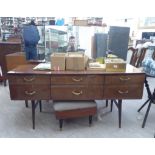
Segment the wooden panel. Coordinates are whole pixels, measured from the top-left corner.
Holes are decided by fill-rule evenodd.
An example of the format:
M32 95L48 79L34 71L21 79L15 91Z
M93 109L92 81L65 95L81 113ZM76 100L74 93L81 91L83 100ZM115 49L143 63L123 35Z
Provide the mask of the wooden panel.
M76 76L71 75L65 76L67 75L55 75L57 76L52 76L51 79L51 84L86 84L87 80L87 77L82 75L74 75Z
M108 85L110 86L106 86L104 90L104 96L108 99L138 99L142 98L143 92L143 85L136 85L122 86L124 85L120 86L116 85L112 86Z
M104 82L104 77L100 75L54 75L56 76L52 76L51 80L51 84L55 85L56 84L64 84L62 85L66 84L64 85L69 84L103 84Z
M25 52L19 52L15 53L6 55L7 70L8 71L9 71L20 65L26 64L29 62L26 61Z
M144 83L145 77L145 75L114 75L116 76L112 75L108 75L110 76L106 75L105 78L105 84L140 84Z
M3 76L6 76L7 74L7 68L5 56L8 54L14 53L17 52L21 52L21 43L17 42L19 43L7 42L0 42L0 63L2 71Z
M70 110L60 111L62 112L57 111L55 112L57 120L58 119L65 119L69 118L82 117L90 115L95 115L97 111L97 108L96 107L92 107L92 108L76 109L74 110Z
M34 100L38 99L36 100L43 99L50 99L50 93L51 95L50 89L50 85L14 85L10 84L9 86L10 90L10 95L12 100Z
M92 85L88 87L87 87L83 85L72 86L70 85L71 86L65 85L67 86L52 86L51 89L51 95L53 100L90 100L99 99L103 99L103 86L97 85Z
M37 85L40 84L49 84L50 86L50 76L42 75L17 75L19 76L15 75L9 75L9 83L12 84L34 84L32 85L37 84Z

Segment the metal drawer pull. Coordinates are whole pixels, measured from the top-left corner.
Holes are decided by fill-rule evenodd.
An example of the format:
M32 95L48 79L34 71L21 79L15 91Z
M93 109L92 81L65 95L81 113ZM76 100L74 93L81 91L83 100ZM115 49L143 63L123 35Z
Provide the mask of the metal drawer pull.
M130 80L130 78L128 77L126 78L120 77L120 80L125 81Z
M124 91L119 90L118 92L121 94L128 94L130 92L128 90L123 92Z
M33 91L31 92L25 91L25 94L31 96L37 93L35 92L37 91Z
M82 81L82 78L78 79L74 78L71 79L76 82Z
M82 93L82 89L80 92L72 91L72 95L73 94L77 96L81 95Z
M30 79L28 79L25 77L24 76L24 81L29 82L33 81L35 78L34 77Z

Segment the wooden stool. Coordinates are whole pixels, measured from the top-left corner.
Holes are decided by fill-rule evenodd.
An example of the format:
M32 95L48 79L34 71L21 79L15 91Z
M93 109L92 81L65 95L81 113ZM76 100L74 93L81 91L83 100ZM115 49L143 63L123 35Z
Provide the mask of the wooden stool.
M82 102L73 101L71 102L55 102L53 106L55 113L57 119L59 119L59 124L60 130L62 130L63 122L64 119L74 118L81 117L89 116L89 124L91 127L92 121L92 116L96 114L97 110L97 107L95 102L90 101L88 102L86 101Z

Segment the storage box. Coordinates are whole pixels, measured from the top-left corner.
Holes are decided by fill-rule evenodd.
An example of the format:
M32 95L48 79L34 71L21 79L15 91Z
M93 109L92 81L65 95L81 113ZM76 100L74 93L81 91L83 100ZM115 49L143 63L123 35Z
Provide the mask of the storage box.
M67 57L66 55L66 70L72 70L76 71L81 70L85 70L86 66L87 66L88 58L84 53L73 52L69 52L68 55Z
M77 26L88 26L88 20L74 20L74 25Z
M122 59L116 58L114 59L107 59L105 60L106 68L106 72L125 72L126 70L126 62Z
M66 55L66 53L53 53L51 56L51 70L65 70L65 63L66 59L65 61L66 57L65 59Z

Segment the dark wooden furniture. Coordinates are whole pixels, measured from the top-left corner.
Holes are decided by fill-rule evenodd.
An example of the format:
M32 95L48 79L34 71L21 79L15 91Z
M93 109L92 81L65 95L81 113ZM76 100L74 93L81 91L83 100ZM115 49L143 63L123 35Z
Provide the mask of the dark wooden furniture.
M0 64L2 72L3 82L4 80L4 86L6 86L7 72L7 68L5 56L8 54L9 54L17 52L21 52L21 42L0 42Z
M34 65L22 65L24 66L19 66L11 71L8 72L9 85L10 91L10 96L12 100L32 100L32 109L33 129L35 126L34 122L35 106L35 100L44 100L42 99L48 100L52 99L53 100L63 100L61 101L68 100L76 101L85 100L95 100L106 99L115 100L117 104L119 119L119 127L121 127L122 99L141 99L143 94L143 86L145 77L145 73L142 72L138 69L130 65L127 65L126 72L120 73L121 72L116 73L99 71L45 71L39 71L33 70Z

